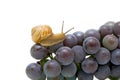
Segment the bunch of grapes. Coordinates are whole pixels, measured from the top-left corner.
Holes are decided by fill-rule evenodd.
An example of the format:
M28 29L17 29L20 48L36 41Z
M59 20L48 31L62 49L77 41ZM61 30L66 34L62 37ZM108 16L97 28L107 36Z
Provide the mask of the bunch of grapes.
M93 80L94 76L95 77L100 80L104 80L107 78L109 78L111 80L119 80L120 78L120 22L114 22L110 21L100 26L99 30L91 29L90 29L85 32L77 31L72 34L67 34L63 42L47 47L43 46L40 44L34 44L31 48L30 52L32 57L36 59L37 60L36 63L30 63L26 68L26 73L28 77L32 80L76 80Z

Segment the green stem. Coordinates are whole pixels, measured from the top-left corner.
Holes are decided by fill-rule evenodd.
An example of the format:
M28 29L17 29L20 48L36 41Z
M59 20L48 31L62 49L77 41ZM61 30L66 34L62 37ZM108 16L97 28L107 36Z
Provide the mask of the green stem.
M112 80L119 80L119 78L114 77L110 76L109 79Z

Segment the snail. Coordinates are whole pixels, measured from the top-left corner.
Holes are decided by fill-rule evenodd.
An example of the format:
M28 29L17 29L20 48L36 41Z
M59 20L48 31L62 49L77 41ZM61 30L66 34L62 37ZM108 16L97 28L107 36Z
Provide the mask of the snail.
M73 27L64 33L63 30L64 22L63 20L62 26L61 33L55 34L53 33L51 27L48 25L41 25L33 27L31 31L32 39L35 43L39 43L44 46L51 46L57 44L61 42L65 39L65 34L72 30L74 27Z

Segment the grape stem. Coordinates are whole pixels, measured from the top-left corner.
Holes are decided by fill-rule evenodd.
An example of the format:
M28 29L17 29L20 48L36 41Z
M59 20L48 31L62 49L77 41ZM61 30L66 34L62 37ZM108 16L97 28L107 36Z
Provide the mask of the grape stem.
M109 79L112 80L119 80L119 78L114 77L110 76Z

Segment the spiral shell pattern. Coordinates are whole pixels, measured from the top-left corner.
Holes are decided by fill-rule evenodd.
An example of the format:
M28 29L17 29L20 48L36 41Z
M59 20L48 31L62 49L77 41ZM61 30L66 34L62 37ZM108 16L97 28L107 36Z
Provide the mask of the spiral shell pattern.
M40 41L45 39L51 35L53 34L52 31L51 27L47 25L41 25L33 27L31 32L32 38L32 40L36 43L40 43Z

